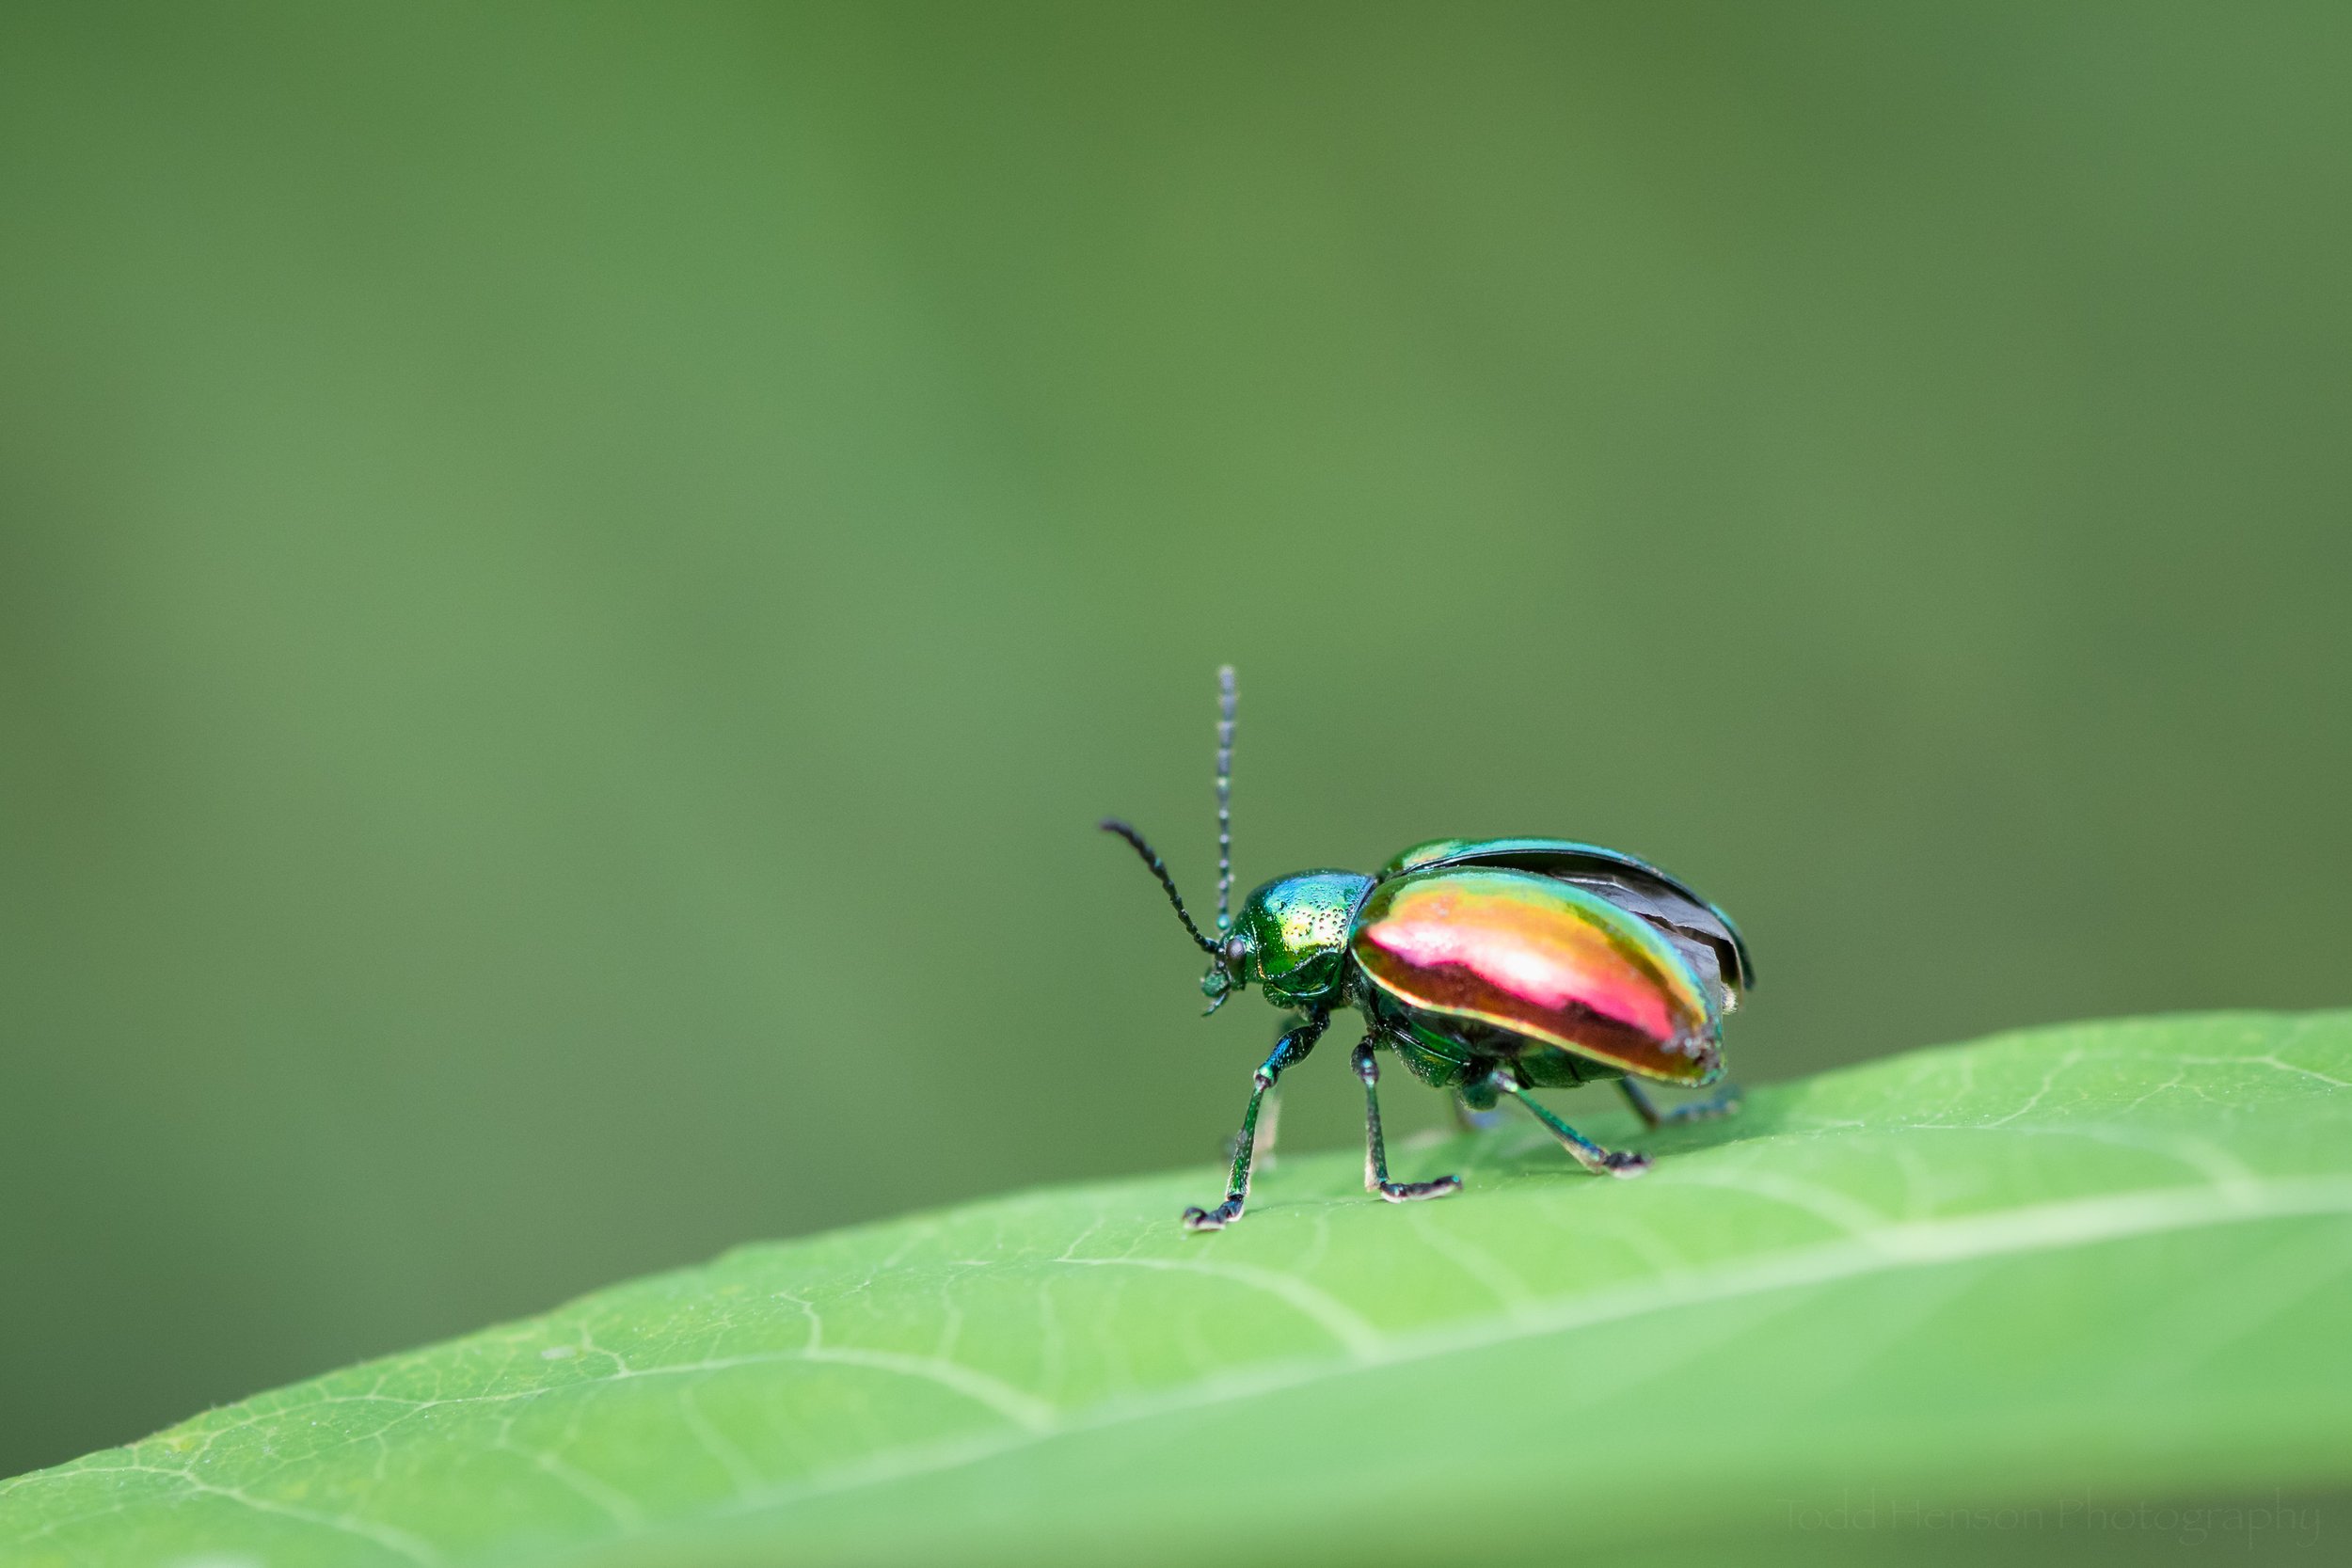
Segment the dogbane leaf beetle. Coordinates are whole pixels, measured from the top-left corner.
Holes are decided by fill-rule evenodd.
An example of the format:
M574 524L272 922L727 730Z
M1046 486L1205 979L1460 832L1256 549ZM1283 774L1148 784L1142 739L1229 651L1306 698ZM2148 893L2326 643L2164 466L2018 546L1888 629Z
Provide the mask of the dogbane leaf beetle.
M1641 1080L1704 1087L1722 1079L1721 1022L1756 980L1747 945L1726 914L1677 879L1631 854L1552 838L1438 839L1408 848L1370 876L1333 868L1299 872L1262 884L1232 912L1231 785L1236 715L1235 671L1222 667L1216 759L1218 882L1215 938L1197 926L1162 859L1135 827L1112 817L1099 827L1128 841L1159 881L1186 933L1211 960L1200 984L1212 1013L1235 990L1256 985L1272 1004L1295 1015L1254 1074L1223 1202L1184 1212L1188 1231L1218 1230L1243 1215L1254 1160L1271 1146L1272 1115L1261 1133L1260 1115L1283 1072L1308 1056L1339 1007L1354 1006L1366 1024L1351 1062L1366 1091L1366 1188L1391 1203L1439 1197L1460 1190L1459 1178L1397 1183L1388 1174L1376 1090L1378 1051L1388 1049L1423 1084L1450 1092L1462 1123L1479 1126L1505 1094L1521 1104L1589 1171L1629 1179L1650 1167L1646 1154L1602 1148L1532 1099L1529 1090L1613 1080L1646 1127L1726 1114L1738 1107L1736 1089L1666 1112L1651 1103Z

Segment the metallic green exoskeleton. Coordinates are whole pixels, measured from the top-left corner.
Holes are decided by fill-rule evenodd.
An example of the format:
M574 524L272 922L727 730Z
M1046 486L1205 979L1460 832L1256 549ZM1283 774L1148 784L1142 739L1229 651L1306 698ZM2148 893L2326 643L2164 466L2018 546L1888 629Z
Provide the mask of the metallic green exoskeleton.
M1437 1197L1460 1190L1458 1178L1396 1183L1388 1175L1376 1093L1378 1050L1388 1049L1422 1082L1452 1092L1468 1126L1506 1094L1518 1101L1589 1170L1628 1178L1648 1169L1647 1155L1606 1149L1585 1138L1529 1097L1527 1090L1614 1080L1646 1126L1729 1113L1738 1103L1735 1090L1665 1113L1651 1104L1639 1079L1704 1087L1722 1078L1721 1021L1755 981L1746 943L1722 911L1661 869L1612 848L1547 838L1431 841L1402 853L1373 876L1340 870L1303 871L1262 885L1231 911L1231 791L1235 673L1223 668L1216 770L1220 879L1215 940L1195 925L1160 857L1131 825L1110 818L1100 825L1130 842L1160 881L1186 931L1211 960L1201 984L1212 1012L1234 990L1256 984L1272 1004L1298 1014L1255 1073L1224 1201L1184 1212L1187 1229L1217 1230L1243 1213L1253 1161L1271 1142L1271 1117L1262 1130L1261 1112L1282 1072L1309 1054L1339 1007L1354 1006L1367 1025L1351 1061L1366 1090L1367 1188L1391 1202Z

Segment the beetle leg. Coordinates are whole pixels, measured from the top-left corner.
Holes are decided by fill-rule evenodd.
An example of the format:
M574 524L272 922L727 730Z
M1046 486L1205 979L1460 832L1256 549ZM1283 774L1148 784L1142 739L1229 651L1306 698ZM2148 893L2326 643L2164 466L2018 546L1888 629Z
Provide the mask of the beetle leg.
M1655 1130L1663 1125L1712 1119L1729 1116L1740 1108L1743 1097L1737 1086L1728 1085L1708 1099L1661 1111L1645 1090L1630 1078L1622 1078L1617 1082L1627 1100L1647 1129Z
M1214 1209L1187 1208L1182 1222L1188 1231L1216 1230L1241 1216L1247 1200L1261 1106L1283 1070L1306 1057L1328 1023L1328 1012L1317 1012L1279 1037L1272 1053L1253 1074L1253 1087L1235 1145L1235 1152L1226 1199Z
M1584 1137L1533 1100L1508 1069L1497 1069L1490 1081L1497 1089L1512 1094L1556 1137L1573 1157L1592 1172L1629 1179L1648 1170L1651 1163L1647 1155L1637 1152L1609 1150Z
M1449 1096L1449 1102L1457 1130L1465 1134L1487 1132L1499 1125L1502 1118L1498 1113L1491 1110L1482 1111L1472 1109L1459 1093L1455 1092Z
M1385 1148L1376 1093L1378 1071L1375 1050L1378 1036L1369 1032L1354 1050L1351 1062L1365 1089L1367 1142L1365 1178L1367 1190L1393 1203L1448 1196L1461 1189L1460 1179L1451 1175L1426 1182L1400 1183L1390 1180L1386 1165Z
M1277 1163L1275 1154L1281 1094L1278 1082L1269 1086L1261 1109L1252 1142L1254 1169L1260 1172L1272 1170ZM1239 1150L1240 1139L1238 1133L1227 1137L1221 1144L1222 1157L1230 1162Z

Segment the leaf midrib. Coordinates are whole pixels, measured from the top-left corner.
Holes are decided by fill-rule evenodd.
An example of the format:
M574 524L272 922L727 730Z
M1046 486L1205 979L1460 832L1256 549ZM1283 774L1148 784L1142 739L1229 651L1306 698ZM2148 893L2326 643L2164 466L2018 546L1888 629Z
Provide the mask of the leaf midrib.
M1359 1373L1518 1343L1668 1310L1861 1276L2232 1224L2352 1212L2352 1177L2323 1176L2154 1188L2016 1207L1948 1218L1891 1222L1865 1232L1523 1307L1514 1312L1379 1337L1370 1347L1340 1356L1295 1357L1210 1376L1165 1392L1103 1402L1042 1428L1025 1427L900 1449L736 1500L718 1513L748 1514L975 1464L1069 1436L1276 1394Z

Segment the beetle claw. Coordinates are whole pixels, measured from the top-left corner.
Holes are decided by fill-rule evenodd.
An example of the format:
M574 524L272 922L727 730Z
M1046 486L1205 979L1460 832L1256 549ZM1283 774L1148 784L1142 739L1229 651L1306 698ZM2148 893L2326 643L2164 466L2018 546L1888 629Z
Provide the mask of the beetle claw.
M1635 1151L1610 1151L1596 1168L1597 1173L1622 1179L1638 1177L1650 1169L1652 1162L1648 1155Z
M1376 1191L1384 1200L1394 1203L1427 1199L1450 1196L1460 1191L1463 1184L1457 1176L1449 1175L1427 1182L1402 1183L1383 1181L1377 1184Z

